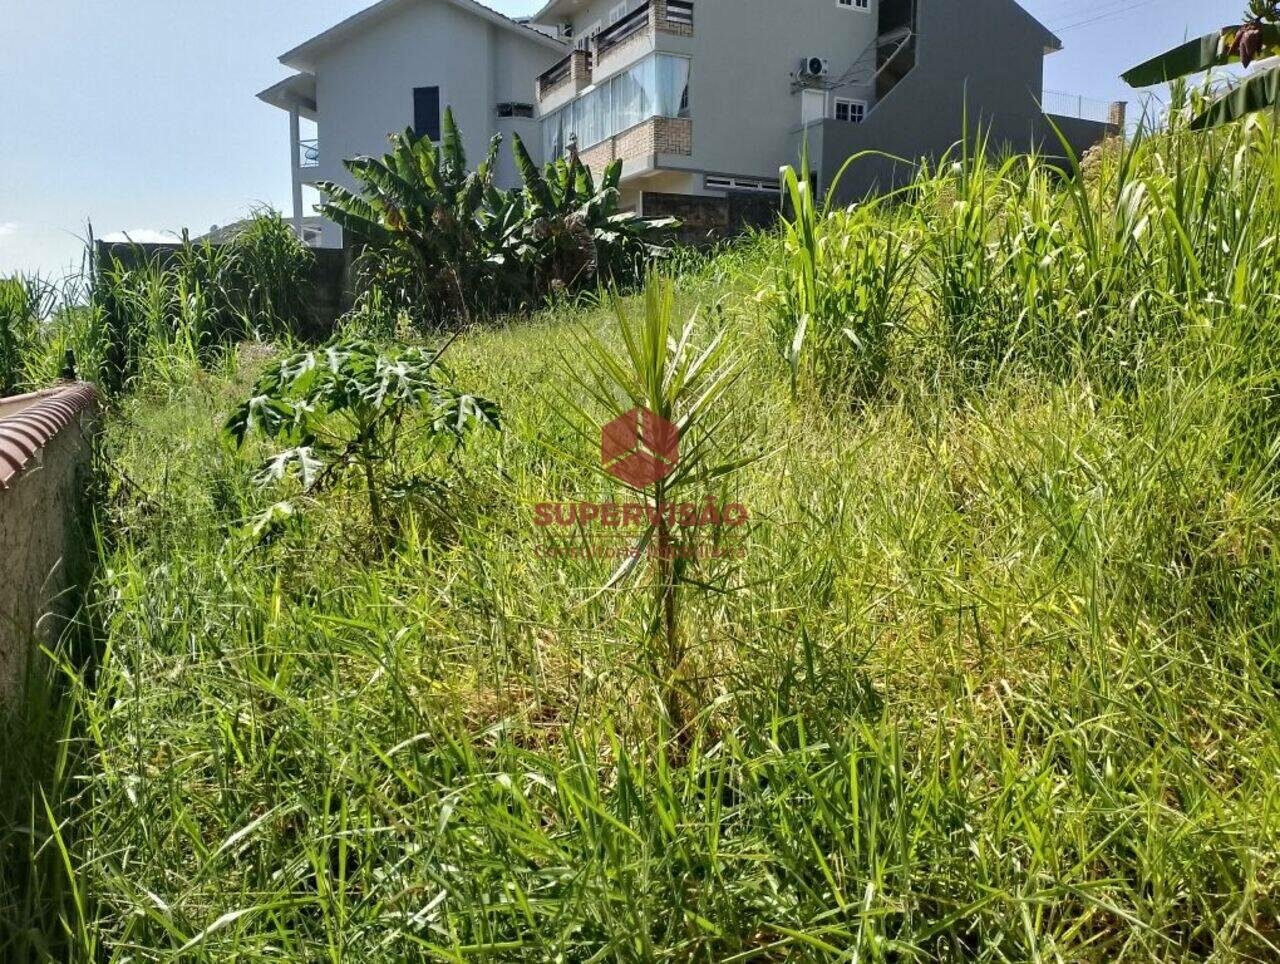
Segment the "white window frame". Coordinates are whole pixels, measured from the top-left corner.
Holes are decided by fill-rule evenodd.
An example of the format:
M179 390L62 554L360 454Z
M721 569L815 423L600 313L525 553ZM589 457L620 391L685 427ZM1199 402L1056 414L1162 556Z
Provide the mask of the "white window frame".
M836 5L839 9L853 12L866 13L870 13L870 0L836 0Z
M608 21L610 25L615 24L627 16L629 3L623 2L613 7L609 14Z
M843 123L859 124L865 120L868 108L867 102L862 100L853 98L835 97L833 101L832 112L832 118ZM838 117L840 105L846 105L850 107L849 116L842 120ZM853 110L855 106L861 109L859 116L855 119Z

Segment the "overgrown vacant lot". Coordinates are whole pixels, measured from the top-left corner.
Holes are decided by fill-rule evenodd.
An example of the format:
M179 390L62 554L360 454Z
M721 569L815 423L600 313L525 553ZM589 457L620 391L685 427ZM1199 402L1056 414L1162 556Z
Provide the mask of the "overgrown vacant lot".
M254 483L264 449L235 450L221 428L269 358L247 346L214 369L157 378L112 414L106 436L115 494L102 522L104 566L85 615L99 654L84 668L61 656L65 698L36 699L29 715L60 755L40 758L36 802L7 816L0 941L12 954L119 960L699 960L1268 961L1280 956L1280 572L1276 462L1280 447L1280 143L1265 122L1206 137L1176 134L1090 159L1082 182L1063 183L1026 161L945 168L899 204L832 214L684 268L677 278L676 323L698 312L697 345L722 332L740 373L719 405L716 439L747 465L712 486L716 499L748 507L744 558L682 568L678 689L688 727L671 734L661 680L644 656L654 617L647 568L612 586L613 563L541 553L535 505L622 498L592 465L600 453L574 430L585 329L618 344L612 308L585 303L467 332L446 355L456 382L501 404L504 427L441 451L412 417L401 428L389 548L356 484L308 495ZM293 513L260 514L286 495Z

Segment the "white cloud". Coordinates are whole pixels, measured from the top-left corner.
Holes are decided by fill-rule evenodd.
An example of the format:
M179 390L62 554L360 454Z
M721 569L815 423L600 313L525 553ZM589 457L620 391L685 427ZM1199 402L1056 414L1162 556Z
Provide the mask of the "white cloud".
M163 231L147 228L139 228L126 231L112 233L105 236L101 240L112 243L158 244L173 243L180 240L179 236L173 232Z
M19 226L16 222L0 222L0 240L16 234Z

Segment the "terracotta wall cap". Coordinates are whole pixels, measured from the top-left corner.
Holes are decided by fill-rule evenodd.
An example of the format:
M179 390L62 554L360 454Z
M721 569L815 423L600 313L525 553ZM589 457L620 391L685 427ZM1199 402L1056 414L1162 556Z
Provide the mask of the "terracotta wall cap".
M52 440L61 430L70 424L83 412L93 407L98 396L94 385L87 383L74 383L56 388L0 401L5 402L23 401L28 403L13 415L0 418L0 489L7 488L10 482L23 471L32 458Z

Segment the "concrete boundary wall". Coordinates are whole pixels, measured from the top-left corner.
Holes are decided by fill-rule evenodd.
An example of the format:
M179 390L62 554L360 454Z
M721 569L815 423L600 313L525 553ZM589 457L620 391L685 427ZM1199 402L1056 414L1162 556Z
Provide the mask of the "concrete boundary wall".
M92 462L91 434L95 421L96 393L92 385L75 383L28 395L0 400L0 712L5 712L19 696L32 649L56 639L74 605L74 597L88 554L82 522Z
M304 295L309 314L308 330L297 332L300 336L321 341L332 335L342 314L353 306L355 277L354 249L311 248L313 263ZM177 243L142 243L97 241L95 259L100 271L113 264L128 270L136 270L152 264L162 269L170 268L183 246Z

